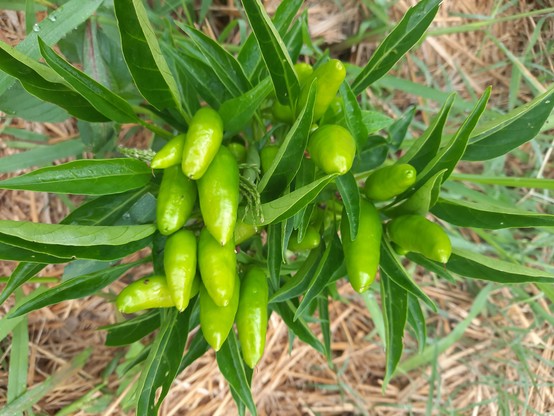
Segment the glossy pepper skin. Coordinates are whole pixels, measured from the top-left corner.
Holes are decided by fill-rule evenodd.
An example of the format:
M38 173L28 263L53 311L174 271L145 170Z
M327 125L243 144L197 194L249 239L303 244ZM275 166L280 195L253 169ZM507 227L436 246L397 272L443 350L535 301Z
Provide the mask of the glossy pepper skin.
M298 242L298 234L297 230L292 233L288 243L288 249L292 251L312 250L320 245L321 240L321 236L317 227L310 225L306 230L302 240Z
M209 232L205 227L201 232L198 243L198 264L202 281L209 295L217 306L223 306L228 305L234 294L235 281L236 277L236 255L234 250L235 246L233 241L228 242L227 244L222 246Z
M254 236L258 232L258 228L254 225L246 223L241 221L237 221L235 228L234 235L234 244L237 245L241 244L246 241L250 238Z
M131 283L120 292L116 299L116 306L120 312L129 314L146 309L157 308L164 308L173 307L174 303L169 290L166 280L163 276L152 276L148 277L144 277Z
M267 172L274 160L278 152L280 147L277 145L266 145L261 149L260 154L261 169L263 173Z
M388 166L379 169L372 173L367 179L364 188L364 192L369 199L377 201L384 201L392 198L400 194L408 189L415 183L416 179L417 173L414 167L408 164L398 164L394 165Z
M345 67L341 61L336 59L332 59L316 68L313 72L306 80L301 89L301 93L297 107L298 112L305 106L308 98L309 88L314 79L317 89L315 99L313 121L316 122L324 115L332 101L336 96L339 89L346 76L346 71Z
M227 145L227 147L231 152L234 156L238 163L245 163L246 161L247 155L247 151L246 147L242 144L237 142L232 142Z
M226 339L233 325L238 308L240 292L240 282L238 276L234 280L234 294L229 303L225 306L218 306L212 299L203 285L200 286L200 326L204 337L208 343L215 351L219 351Z
M207 170L221 145L223 134L223 121L216 111L208 107L203 107L196 112L191 121L184 145L182 157L182 170L185 175L191 179L197 180L201 178Z
M250 368L254 368L261 358L264 352L268 319L267 311L268 305L268 281L263 269L259 268L252 268L247 273L241 283L239 304L236 316L236 322L239 340L241 345L242 355L245 362Z
M208 169L201 179L197 181L199 200L201 210L205 225L213 236L221 245L225 245L233 239L234 230L237 219L238 206L239 202L239 171L237 163L231 152L223 145L217 153Z
M157 200L156 213L158 230L164 235L169 235L180 229L185 223L192 212L197 196L195 183L183 175L179 166L173 166L164 170Z
M360 214L357 237L351 241L350 227L347 215L343 213L341 221L341 237L344 254L347 273L351 284L354 290L359 293L363 293L368 289L375 279L379 265L380 257L380 246L382 234L382 226L378 211L371 203L361 198L360 205Z
M348 130L339 125L328 124L320 127L312 133L309 139L307 148L314 163L327 174L331 174L338 173L340 176L346 173L351 169L356 153L356 142Z
M196 238L193 232L188 230L180 230L168 237L165 247L164 256L164 266L166 278L170 293L176 307L179 311L183 311L188 305L191 296L192 286L196 274L197 252L197 243Z
M165 169L171 166L178 165L181 163L186 134L181 134L176 136L166 143L156 154L153 158L151 162L151 169Z
M404 215L394 219L387 224L387 233L390 239L402 249L413 252L419 253L432 260L442 263L447 263L450 257L452 250L450 239L444 230L437 224L419 215Z

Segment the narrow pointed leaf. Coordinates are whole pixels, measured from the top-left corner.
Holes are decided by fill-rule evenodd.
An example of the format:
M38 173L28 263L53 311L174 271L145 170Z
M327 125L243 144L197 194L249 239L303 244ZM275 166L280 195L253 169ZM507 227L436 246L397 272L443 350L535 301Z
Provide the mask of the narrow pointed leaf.
M426 345L427 336L426 321L418 299L412 294L408 294L408 322L413 331L418 343L418 351L421 352L423 351Z
M133 159L96 159L94 160L79 160L55 166L45 167L23 175L0 181L0 189L27 190L41 192L66 193L88 195L104 195L115 194L142 187L148 183L152 176L150 168L143 162Z
M390 34L386 37L373 54L370 60L355 79L352 85L353 92L357 95L370 85L383 76L418 42L433 20L437 13L442 0L422 0L415 6L409 9L401 20L394 28Z
M159 310L155 309L115 324L104 326L97 329L107 331L105 346L122 346L131 344L141 339L155 330L160 327L160 314Z
M357 237L360 212L360 194L358 185L356 180L352 173L349 172L344 175L337 177L336 184L341 196L346 214L348 218L350 234L350 238L353 240Z
M368 129L363 119L362 111L356 96L351 89L347 82L345 82L340 85L339 94L343 101L342 103L345 122L348 129L356 141L359 150L361 150L361 144L366 141L368 134Z
M298 338L311 346L317 351L323 354L325 353L325 348L321 342L313 333L302 318L294 319L296 309L290 300L284 302L272 304L272 308L279 314L287 326Z

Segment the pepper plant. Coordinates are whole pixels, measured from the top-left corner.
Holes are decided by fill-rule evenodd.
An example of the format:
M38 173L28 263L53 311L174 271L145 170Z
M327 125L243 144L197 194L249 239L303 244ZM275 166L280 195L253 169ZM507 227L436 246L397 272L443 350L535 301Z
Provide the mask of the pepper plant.
M154 276L139 276L112 299L121 313L119 322L104 328L108 346L125 346L156 332L144 355L133 364L142 368L135 389L137 415L155 415L176 376L212 347L240 412L257 414L250 386L256 364L262 359L269 314L278 314L293 335L330 359L332 338L327 309L338 285L351 284L355 292L379 291L386 332L386 386L394 375L402 354L404 333L409 327L420 345L427 343L423 308L438 309L404 267L409 261L455 283L457 276L504 283L554 283L554 274L466 250L450 238L458 227L494 229L554 226L554 215L526 211L479 198L454 199L444 189L458 163L487 160L503 155L536 137L554 107L554 87L522 106L482 123L491 91L487 89L452 136L445 134L455 97L449 95L420 138L410 143L402 143L415 112L394 121L370 108L362 98L424 35L441 5L441 0L423 0L409 10L361 68L342 62L311 44L306 54L307 19L300 0L283 0L271 19L259 0L242 0L241 6L250 28L233 52L189 23L153 15L140 0L117 0L99 10L102 0L70 1L58 9L16 49L0 42L0 93L18 82L35 100L78 119L94 157L42 168L1 181L0 188L87 196L59 225L0 220L0 259L20 262L0 295L1 303L50 263L74 265L74 277L21 302L8 313L13 318L55 303L96 294L142 263L153 262ZM114 23L120 38L104 38L102 48L121 57L119 64L100 73L78 69L52 48L69 29L54 22L65 22L78 10L83 19L96 12ZM151 131L151 149L113 148L113 141L100 139L102 128L118 133L124 123ZM122 259L149 246L149 256L137 262L126 262ZM91 38L90 54L99 53L100 36Z

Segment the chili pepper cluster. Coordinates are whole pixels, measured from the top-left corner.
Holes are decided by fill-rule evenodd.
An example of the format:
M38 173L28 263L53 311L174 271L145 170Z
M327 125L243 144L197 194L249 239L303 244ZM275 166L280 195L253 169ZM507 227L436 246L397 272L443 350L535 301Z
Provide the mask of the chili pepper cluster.
M224 126L220 114L207 106L197 111L190 123L188 132L174 137L152 159L151 168L164 170L157 200L156 222L159 232L167 237L163 259L165 275L145 277L130 284L117 297L117 306L121 312L131 313L150 308L176 307L180 311L185 310L194 296L199 296L201 330L206 341L216 351L221 348L232 328L236 324L244 360L252 369L263 355L268 318L269 287L265 268L251 266L241 279L238 274L235 247L258 233L258 228L237 220L239 201L240 179L238 162L246 160L246 147L238 143L222 144ZM340 234L347 275L352 288L359 293L368 290L378 274L382 238L387 238L398 253L416 252L436 261L446 263L452 251L449 238L442 228L421 215L392 215L383 232L382 214L374 204L392 199L404 193L416 182L417 172L412 165L398 163L377 169L368 176L361 190L357 235L352 235L349 221L340 203L331 220L320 210L314 211L301 239L297 230L293 231L288 241L288 249L295 252L315 250L320 245L323 230L328 229L331 221L340 220ZM302 88L297 108L305 106L311 86L315 85L313 127L307 143L307 151L315 166L326 174L345 175L352 167L356 153L356 142L349 130L340 123L343 106L337 93L346 75L345 67L339 60L330 60L314 70L308 64L296 64L295 69ZM293 109L275 100L271 108L274 121L292 124L298 116ZM260 150L260 165L262 173L268 172L279 151L279 145L269 144ZM198 234L186 227L187 222L198 204L204 226Z

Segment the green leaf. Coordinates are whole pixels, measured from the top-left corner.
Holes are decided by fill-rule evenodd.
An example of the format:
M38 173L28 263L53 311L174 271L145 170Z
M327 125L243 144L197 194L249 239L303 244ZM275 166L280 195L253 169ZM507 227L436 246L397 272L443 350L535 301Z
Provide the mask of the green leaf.
M274 303L271 306L281 317L287 326L298 338L314 348L317 351L323 354L325 353L325 348L321 342L313 333L302 318L294 319L296 309L291 301L284 301L286 302Z
M380 270L386 274L388 278L408 292L425 302L434 312L439 311L434 303L419 287L412 279L404 268L392 249L389 242L383 239L381 245Z
M430 126L426 129L422 136L418 138L408 150L398 161L399 164L408 163L414 167L417 172L421 172L424 167L434 158L438 151L442 140L444 127L457 94L452 93L448 98L443 105L440 111L434 119Z
M427 336L426 325L426 321L418 299L414 296L412 294L408 294L408 322L413 331L418 343L418 351L421 353L424 349L426 345Z
M467 174L454 174L450 176L450 180L461 181L467 181L475 183L480 183L505 186L522 188L522 187L554 190L554 179L520 177L500 177L479 175Z
M20 238L24 240L37 243L67 246L97 246L101 245L116 246L126 244L146 238L152 235L156 230L154 224L126 226L93 226L37 223L22 221L0 220L0 233L6 235Z
M382 136L369 136L363 145L362 145L360 153L355 158L351 172L356 173L366 172L374 169L382 165L386 159L389 149L387 141Z
M247 375L241 355L237 339L234 331L231 331L225 342L221 348L216 354L218 366L222 374L243 403L245 404L252 415L257 415L256 407L252 395L250 387L250 381Z
M327 185L338 175L332 174L323 177L313 182L275 200L262 204L263 219L260 221L255 224L262 226L282 221L291 217L316 198L326 185ZM246 217L247 221L255 222L250 215Z
M299 170L304 157L304 153L307 145L312 123L315 98L315 88L312 83L310 87L306 104L294 124L288 132L275 157L271 165L258 184L258 191L261 193L262 201L271 200L277 198L289 186Z
M41 65L30 59L16 50L1 42L0 43L0 69L10 75L16 77L27 91L42 100L50 102L59 106L67 111L75 117L90 121L107 121L108 119L94 108L87 100L67 86L61 77L57 77Z
M160 110L169 109L174 109L178 111L182 109L178 86L170 71L167 62L163 56L154 30L148 19L146 10L141 0L118 0L113 3L121 39L121 43L126 63L137 87L146 100Z
M381 283L381 299L384 319L385 323L386 343L386 373L383 382L383 391L385 390L395 371L401 357L403 349L403 338L408 312L408 292L394 282L385 269L381 269L380 281Z
M427 271L432 272L445 279L452 283L456 283L455 279L446 268L443 263L437 263L432 261L428 259L425 256L412 252L405 254L408 259L425 268Z
M20 176L0 181L0 189L27 190L41 192L66 193L88 195L104 195L115 194L142 187L148 183L152 176L151 170L144 162L133 159L98 159L94 160L81 160L69 162L61 165L45 167Z
M384 213L390 217L413 214L422 215L426 215L429 211L436 203L440 194L440 189L443 181L442 178L447 169L443 169L435 174L407 199L402 202L398 205L385 209Z
M54 255L38 252L33 249L28 249L4 241L0 241L0 259L10 261L26 262L30 261L38 263L45 263L41 265L44 267L48 264L54 264L65 263L69 261L69 259L64 257L58 257Z
M341 269L344 259L342 245L337 234L334 234L332 241L327 245L317 269L314 274L308 285L307 290L302 299L294 315L294 320L297 320L310 305L314 299L324 291L328 284L342 276L336 276L336 272Z
M299 83L290 57L288 54L286 47L277 30L269 18L262 4L259 0L242 0L244 9L257 41L267 68L273 82L277 98L281 104L294 106L300 91Z
M281 287L270 296L269 303L282 302L299 296L305 292L319 267L322 248L321 246L313 250L311 250L307 258L301 261L301 265L297 272Z
M392 31L383 41L372 55L369 61L352 83L352 90L357 95L370 85L383 76L420 40L426 30L432 22L437 13L442 0L424 0L408 10L400 22L396 25Z
M68 300L81 298L92 295L117 280L120 276L131 268L136 266L146 261L141 261L119 265L106 270L102 270L67 280L56 286L23 303L20 307L10 312L9 316L14 317L20 316L41 308Z
M201 32L191 27L175 21L178 27L182 29L193 41L199 50L204 56L207 62L221 82L231 94L234 97L238 97L249 91L252 87L250 83L237 60L218 43Z
M276 288L279 286L280 271L283 263L283 223L276 223L270 225L268 228L268 237L267 243L268 247L267 260L267 265L272 286Z
M267 96L272 90L271 80L267 78L253 88L238 97L227 100L219 107L219 113L223 120L225 133L229 135L239 132L242 129L250 122Z
M161 317L161 328L154 341L137 384L137 407L136 412L137 416L148 416L158 414L159 409L177 374L188 336L190 315L196 303L190 305L183 313L179 313L174 307L163 310Z
M528 267L475 253L469 252L464 250L454 249L446 267L451 272L470 278L508 284L523 283L554 283L554 275L544 271Z
M252 75L259 73L260 69L263 64L255 34L251 33L242 46L238 54L237 58L247 75L252 79ZM285 36L286 31L295 17L303 3L303 0L282 0L276 10L272 21L277 31L281 36Z
M318 303L319 321L322 334L324 340L323 345L325 349L325 355L327 359L329 365L332 369L333 364L332 361L332 351L331 342L332 340L330 324L329 308L329 304L328 295L318 297L317 301Z
M348 218L350 234L351 239L353 240L357 237L360 212L360 194L358 185L356 180L352 173L349 172L344 175L337 177L336 184L344 204L344 209Z
M141 339L155 330L160 327L160 314L159 310L155 309L134 317L111 325L103 326L97 329L107 331L105 346L122 346L131 344Z
M444 169L447 169L443 177L443 182L448 178L464 153L470 136L483 112L485 111L487 103L491 93L491 88L488 87L479 101L475 106L473 110L446 146L445 145L418 175L415 189L419 188L438 172Z
M24 394L27 388L27 376L29 361L29 335L28 320L25 316L25 319L20 320L12 330L11 346L9 361L7 391L7 402L8 404L20 395ZM23 293L20 288L16 294L17 301L21 299Z
M185 355L184 355L179 367L178 374L179 374L195 361L207 352L210 348L202 333L202 331L198 331L194 336L191 342Z
M541 128L548 118L554 107L554 85L547 90L547 91L530 102L515 109L505 115L488 122L475 131L463 156L463 160L478 161L491 159L505 154L532 139L539 133Z
M392 125L394 121L393 119L380 112L374 111L362 110L362 120L367 130L367 134L374 134L381 130L386 129Z
M477 203L468 201L456 201L443 198L440 198L431 211L436 216L452 224L462 227L470 227L492 229L515 228L546 227L554 227L554 215L544 214L540 214L533 212L529 212L513 208L509 208L499 205L489 204L482 202Z
M60 75L101 114L106 117L101 120L88 120L91 121L102 121L113 120L120 123L140 122L129 103L121 97L109 90L101 84L93 79L83 72L74 67L57 54L39 38L40 51L46 62L52 68Z
M343 82L340 87L339 92L342 102L343 111L347 129L348 129L356 141L358 149L361 149L361 144L366 141L368 134L368 129L363 118L361 109L355 94L352 91L348 83Z
M0 160L0 173L11 172L22 169L28 168L32 166L42 166L53 162L53 161L82 154L85 149L81 139L63 141L59 143L46 146L41 146L24 152L2 157Z
M74 30L78 26L89 18L103 2L105 0L92 0L85 2L81 0L70 0L59 7L39 23L37 27L40 30L28 33L24 40L19 43L16 48L18 51L32 59L38 59L40 56L37 40L39 33L44 42L50 45L55 44L67 34ZM0 95L7 91L16 80L4 73L0 73Z
M408 132L408 129L412 122L415 115L416 107L412 105L396 120L394 122L389 128L388 140L390 145L393 150L397 150L400 146L404 140Z

